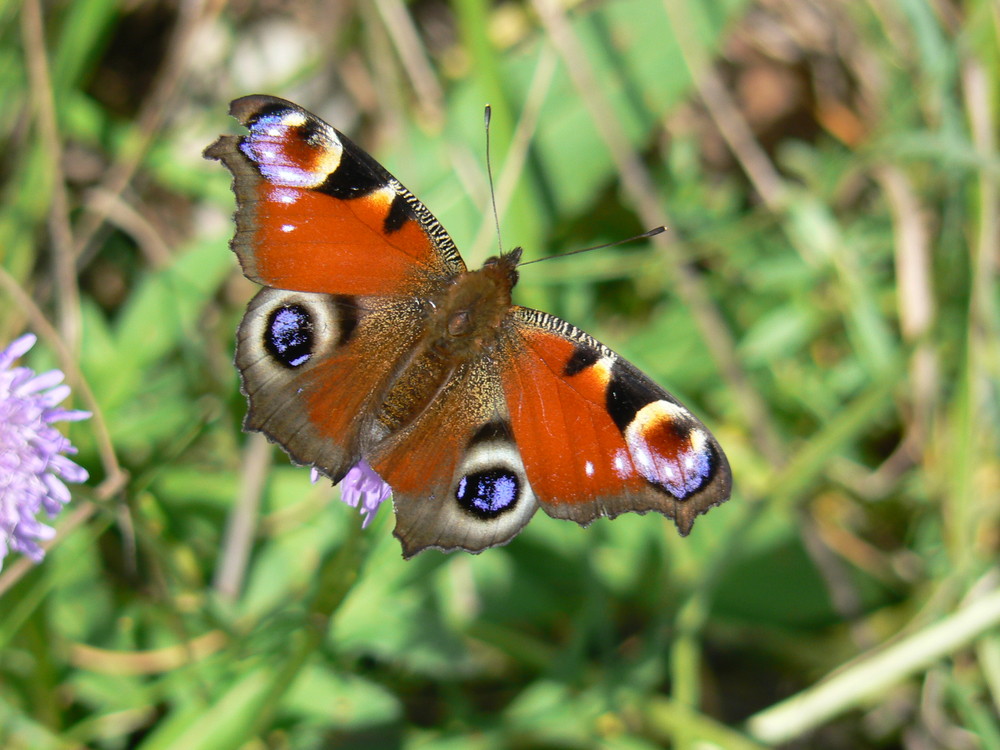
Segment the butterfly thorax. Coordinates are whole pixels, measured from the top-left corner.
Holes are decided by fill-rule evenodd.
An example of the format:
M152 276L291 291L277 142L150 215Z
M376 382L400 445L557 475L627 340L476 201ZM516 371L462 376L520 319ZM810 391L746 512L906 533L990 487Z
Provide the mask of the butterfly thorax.
M434 347L443 353L461 357L480 354L495 344L501 322L511 307L511 291L517 280L516 265L521 253L519 247L513 253L488 259L480 270L459 274L437 299L431 301L434 312L430 327L431 336L435 338Z
M511 292L518 279L516 268L522 251L518 248L510 253L487 260L481 269L460 273L439 293L424 300L428 315L424 337L401 366L385 397L377 420L388 431L400 430L425 411L449 382L457 382L454 375L483 356L489 356L497 346L505 328L503 323L511 308Z

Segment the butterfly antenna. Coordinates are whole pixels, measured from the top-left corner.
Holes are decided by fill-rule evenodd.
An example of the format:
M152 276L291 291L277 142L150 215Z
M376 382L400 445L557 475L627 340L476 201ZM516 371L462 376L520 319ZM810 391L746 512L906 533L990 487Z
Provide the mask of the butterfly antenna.
M490 191L491 204L495 225L500 256L504 254L502 243L498 213L494 185L491 160L490 139L491 106L487 104L484 111L485 136L486 144L486 162Z
M565 257L581 253L607 248L655 236L664 232L668 228L665 226L659 226L637 235L624 239L612 242L559 254L536 259L519 264L524 265Z

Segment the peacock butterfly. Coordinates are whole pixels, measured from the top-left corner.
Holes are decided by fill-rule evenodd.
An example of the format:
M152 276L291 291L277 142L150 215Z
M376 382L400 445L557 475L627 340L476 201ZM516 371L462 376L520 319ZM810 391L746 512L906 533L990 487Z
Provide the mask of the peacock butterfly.
M549 515L587 525L597 517L655 510L673 519L682 535L688 534L697 515L729 499L732 478L726 456L708 429L679 402L629 362L581 330L548 313L511 304L522 248L491 258L477 271L468 271L452 239L427 208L372 157L327 123L291 102L259 94L234 100L229 112L250 130L247 136L224 135L205 150L206 158L220 160L232 173L237 206L232 246L247 277L263 286L251 302L239 328L236 361L249 404L245 426L280 444L296 463L313 466L336 483L363 460L392 488L397 535L407 558L429 547L477 552L512 540L540 506Z

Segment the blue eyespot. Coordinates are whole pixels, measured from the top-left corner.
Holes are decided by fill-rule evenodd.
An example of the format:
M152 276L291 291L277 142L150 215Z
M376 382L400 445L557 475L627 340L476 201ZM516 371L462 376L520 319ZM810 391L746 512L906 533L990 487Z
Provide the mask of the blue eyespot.
M463 508L477 517L488 519L497 517L515 506L520 494L520 481L516 474L507 469L495 468L466 475L461 479L456 489L456 499Z
M312 357L314 340L312 319L307 309L300 305L289 305L275 309L270 315L264 337L264 345L268 352L281 363L291 368L296 368L307 362Z

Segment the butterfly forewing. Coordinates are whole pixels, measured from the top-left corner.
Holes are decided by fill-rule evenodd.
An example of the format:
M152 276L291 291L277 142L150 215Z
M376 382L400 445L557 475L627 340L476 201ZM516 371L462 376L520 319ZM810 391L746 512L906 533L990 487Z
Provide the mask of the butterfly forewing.
M232 102L231 113L251 131L246 136L222 136L205 151L206 157L221 160L234 175L234 190L237 196L236 231L232 245L248 278L264 285L290 290L358 295L405 294L445 280L466 268L446 231L420 202L369 155L325 122L288 101L266 96L249 96Z

